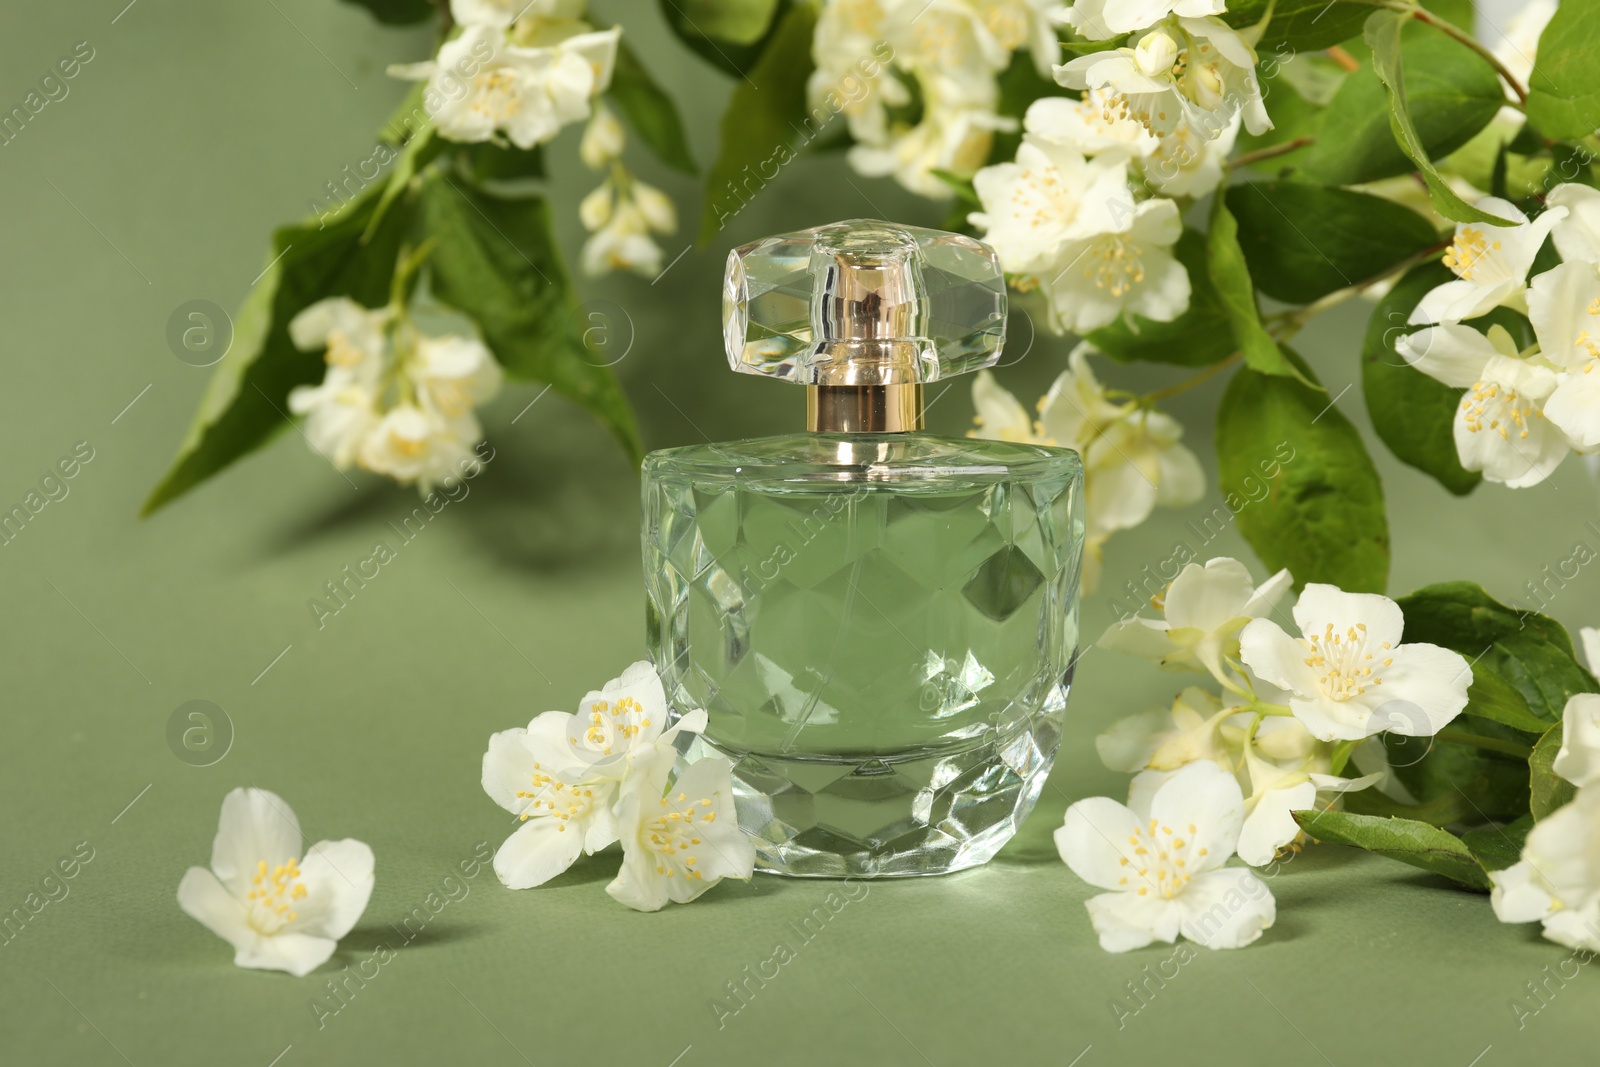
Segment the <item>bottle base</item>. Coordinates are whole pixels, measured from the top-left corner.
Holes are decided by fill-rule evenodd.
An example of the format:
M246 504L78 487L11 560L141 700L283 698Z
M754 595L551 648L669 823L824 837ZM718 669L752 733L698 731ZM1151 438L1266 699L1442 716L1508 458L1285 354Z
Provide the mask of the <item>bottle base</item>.
M755 840L757 869L767 873L806 878L887 878L941 875L977 866L989 861L1016 832L1037 801L1059 745L1060 725L1043 715L1003 740L989 739L964 746L863 756L804 756L739 751L702 737L708 754L722 755L733 763L733 784L741 827Z

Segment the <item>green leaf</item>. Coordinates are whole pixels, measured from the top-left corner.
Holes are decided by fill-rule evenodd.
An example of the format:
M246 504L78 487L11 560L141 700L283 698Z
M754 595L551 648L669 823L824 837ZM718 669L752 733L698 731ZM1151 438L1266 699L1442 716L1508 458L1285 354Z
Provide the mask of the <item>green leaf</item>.
M1541 35L1528 88L1527 115L1529 123L1549 138L1577 140L1594 133L1600 124L1600 8L1593 0L1569 0L1559 6Z
M1163 323L1136 316L1131 327L1122 319L1088 335L1087 339L1105 355L1122 362L1144 361L1198 367L1216 363L1236 351L1228 319L1212 281L1206 262L1206 237L1198 231L1185 228L1174 248L1174 254L1187 270L1192 289L1189 309L1175 320Z
M1532 818L1526 816L1506 825L1471 831L1461 834L1461 839L1485 872L1500 871L1520 861L1522 849L1533 823Z
M1251 276L1263 294L1286 303L1303 304L1372 278L1437 243L1435 227L1420 214L1392 201L1350 190L1293 181L1261 181L1238 184L1226 190L1227 205L1239 224L1239 241Z
M375 185L324 226L314 220L281 228L273 235L271 264L253 288L236 317L232 346L214 373L196 417L170 469L145 501L141 514L148 515L267 442L292 423L286 405L292 387L320 382L326 369L321 351L302 352L289 340L288 323L302 309L326 297L346 295L367 308L385 305L398 252L412 219L408 207L394 205L368 240L361 239L375 211L382 187Z
M777 176L780 167L794 158L793 142L807 122L807 83L812 70L811 43L817 15L809 6L797 5L785 12L758 60L735 88L721 122L720 151L708 174L705 206L699 238L701 245L708 243L760 188Z
M1535 745L1529 760L1530 811L1534 820L1542 820L1571 801L1576 793L1576 786L1554 772L1553 763L1562 744L1563 723L1558 722L1545 733Z
M608 95L639 136L665 164L690 175L698 173L678 109L672 98L658 85L626 42L621 42Z
M1468 888L1487 891L1490 887L1489 880L1465 843L1453 834L1424 822L1398 818L1387 818L1331 811L1294 811L1294 818L1309 835L1318 840L1357 847L1445 877Z
M1250 273L1238 240L1238 225L1230 211L1225 197L1214 197L1207 243L1207 262L1220 304L1246 365L1264 374L1289 376L1309 385L1309 379L1285 357L1277 344L1262 325Z
M1553 183L1573 182L1593 187L1600 186L1592 165L1595 159L1595 152L1586 146L1563 143L1558 143L1551 148L1553 158L1552 167Z
M1352 592L1384 592L1389 564L1389 543L1381 482L1357 431L1324 392L1288 378L1242 370L1231 380L1217 412L1216 444L1219 458L1219 485L1242 534L1269 570L1288 567L1297 583L1326 582Z
M1362 23L1371 9L1371 5L1343 0L1247 0L1234 0L1223 15L1223 20L1235 28L1244 29L1257 25L1270 8L1273 15L1256 47L1259 56L1265 60L1269 53L1284 54L1325 49L1360 34Z
M431 291L441 301L476 320L485 341L511 378L542 382L588 409L614 434L636 461L642 453L632 413L610 369L589 357L583 345L576 301L550 226L549 204L541 197L508 199L463 186L437 170L421 190L420 209L423 235L437 241L428 263Z
M1512 608L1493 599L1479 585L1469 582L1450 582L1427 586L1397 601L1405 615L1404 639L1449 647L1505 681L1520 694L1531 714L1548 725L1560 720L1567 700L1576 693L1600 691L1600 683L1577 661L1570 638L1559 622L1537 612Z
M545 177L544 161L542 148L537 146L529 151L510 145L498 145L488 142L454 146L463 171L477 182L494 181L538 180Z
M660 0L661 11L672 31L693 51L727 73L737 76L745 74L758 61L782 11L789 6L788 0Z
M1481 58L1454 41L1426 27L1418 26L1405 33L1391 62L1398 63L1401 53L1404 59L1400 81L1412 127L1428 156L1439 159L1465 144L1495 116L1504 103L1504 92L1492 68ZM1370 181L1411 171L1415 166L1397 142L1390 118L1389 92L1370 63L1349 74L1335 94L1316 131L1318 141L1302 159L1306 176L1328 183L1346 185Z
M1425 140L1419 131L1410 100L1401 45L1402 32L1411 17L1409 13L1379 9L1365 23L1364 36L1373 53L1373 68L1388 92L1390 123L1394 138L1405 155L1415 166L1430 190L1435 208L1443 215L1456 221L1511 225L1513 221L1488 213L1466 203L1448 186L1431 161L1431 154L1444 154L1445 150ZM1459 43L1445 38L1456 50L1451 63L1457 67L1469 67L1473 62L1484 68L1494 80L1496 96L1500 93L1498 79L1485 60ZM1467 129L1468 138L1498 112L1498 107L1478 124ZM1339 107L1337 99L1329 110Z
M1412 366L1394 349L1398 338L1418 328L1408 325L1408 317L1424 293L1454 276L1438 262L1421 265L1406 274L1375 306L1362 344L1362 383L1366 404L1375 431L1397 459L1431 476L1454 495L1467 495L1483 480L1480 472L1467 472L1459 462L1453 427L1462 391L1439 382Z
M432 0L344 0L344 2L365 8L379 23L395 25L411 24L437 17L439 9Z
M1469 701L1465 712L1502 724L1525 733L1541 735L1550 727L1549 723L1533 714L1526 700L1514 686L1494 672L1493 668L1480 661L1471 665L1473 680L1469 689Z

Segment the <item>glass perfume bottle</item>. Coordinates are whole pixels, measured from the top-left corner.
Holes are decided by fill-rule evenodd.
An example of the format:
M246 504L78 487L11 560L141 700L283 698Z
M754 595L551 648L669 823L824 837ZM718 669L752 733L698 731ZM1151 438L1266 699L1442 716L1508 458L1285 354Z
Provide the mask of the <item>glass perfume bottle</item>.
M985 863L1012 836L1037 799L1058 747L1077 639L1077 592L1083 540L1082 472L1075 451L1025 444L939 437L922 431L923 385L992 365L1000 356L1007 317L1004 278L991 248L961 235L860 219L774 237L734 249L728 261L724 308L726 349L732 369L807 385L807 433L657 451L644 460L644 536L649 642L675 715L704 707L710 722L698 744L731 760L741 825L756 839L758 869L795 876L860 877L939 874Z

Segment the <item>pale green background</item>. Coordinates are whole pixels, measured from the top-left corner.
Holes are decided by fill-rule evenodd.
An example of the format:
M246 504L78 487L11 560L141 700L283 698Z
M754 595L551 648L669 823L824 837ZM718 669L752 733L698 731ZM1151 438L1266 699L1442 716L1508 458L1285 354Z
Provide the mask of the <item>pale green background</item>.
M1109 1003L1172 949L1109 957L1097 949L1081 904L1091 893L1056 860L1049 836L1069 799L1122 787L1093 757L1092 736L1114 718L1164 700L1175 680L1098 650L1083 659L1065 747L1040 811L989 868L942 880L879 885L843 911L720 1031L710 1004L824 899L828 885L761 878L653 916L626 911L601 891L619 861L603 854L542 891L508 893L486 872L319 1032L308 1003L324 980L236 970L227 946L179 912L173 893L185 867L206 861L221 795L247 783L281 791L313 837L358 836L376 848L377 891L339 961L360 960L482 840L497 845L511 826L477 785L487 735L573 701L642 653L635 474L584 414L551 395L509 425L537 390L509 388L485 420L501 458L321 632L305 602L415 504L412 496L360 475L355 489L291 435L146 523L134 512L172 454L209 374L174 359L163 336L170 312L191 298L235 308L262 267L269 228L299 215L324 181L371 153L371 132L401 94L384 65L422 56L421 35L377 29L361 11L326 0L140 1L98 0L9 6L0 48L0 101L9 109L75 42L89 40L98 55L0 158L6 382L0 397L0 504L15 504L74 442L88 440L97 456L0 556L0 685L8 727L0 744L0 910L10 911L80 841L96 851L70 890L0 952L0 1061L23 1064L485 1063L957 1063L1146 1064L1155 1062L1521 1064L1592 1051L1597 978L1584 972L1519 1032L1508 1002L1566 952L1494 920L1486 901L1399 866L1324 847L1273 879L1281 919L1258 946L1195 958L1119 1031ZM651 447L768 432L800 421L798 392L723 372L718 327L719 273L728 245L774 231L875 212L931 224L939 211L827 159L797 161L709 249L689 251L658 284L617 276L584 287L630 314L639 341L618 367ZM1575 459L1542 488L1456 499L1380 454L1395 536L1394 591L1470 576L1510 601L1581 541L1597 546L1595 485ZM730 84L664 36L654 4L600 1L684 103L703 162ZM231 753L209 769L180 763L164 740L168 715L191 698L218 702L238 728ZM1105 591L1169 554L1186 514L1163 513L1110 548ZM1304 347L1334 394L1353 381L1360 308L1306 335ZM579 248L573 206L586 185L570 131L550 153L566 249ZM1063 365L1065 344L1045 339L1004 381L1034 396ZM1600 621L1591 567L1558 593L1550 610L1570 625ZM1216 383L1173 406L1208 468ZM971 409L963 386L933 408L938 426L959 433ZM640 160L680 200L692 233L696 187ZM1108 620L1105 593L1085 604L1091 634ZM1115 381L1146 389L1171 375L1119 372ZM1338 405L1363 421L1359 386ZM1251 558L1230 532L1215 548Z

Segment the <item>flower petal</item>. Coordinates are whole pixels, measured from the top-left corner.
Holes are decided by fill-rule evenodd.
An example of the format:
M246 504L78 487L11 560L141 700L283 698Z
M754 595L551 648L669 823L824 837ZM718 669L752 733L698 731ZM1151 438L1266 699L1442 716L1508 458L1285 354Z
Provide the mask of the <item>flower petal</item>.
M583 848L583 834L567 828L562 820L541 817L527 820L502 844L494 859L494 869L503 884L512 889L523 889L535 887L566 871L576 861Z
M530 799L517 793L530 791L537 763L527 744L528 730L521 728L513 728L492 735L482 762L482 787L494 802L511 813L520 815L529 805Z
M189 868L178 887L177 901L184 912L237 949L250 943L257 935L249 925L244 902L229 892L211 871L198 866Z
M1134 854L1135 843L1130 841L1142 822L1130 809L1106 797L1090 797L1076 802L1068 808L1062 826L1055 831L1054 838L1060 856L1070 869L1087 883L1102 888L1116 888Z
M1369 726L1373 711L1364 701L1357 699L1335 701L1317 692L1305 698L1292 698L1289 702L1293 714L1314 737L1321 741L1360 740L1382 730L1383 726Z
M301 856L303 840L295 813L283 799L270 791L254 788L237 788L226 795L221 808L218 830L213 842L212 869L233 896L243 899L261 861L272 867Z
M1176 902L1151 894L1142 896L1133 892L1110 892L1096 895L1085 903L1103 951L1124 952L1143 947L1155 941L1175 942L1182 918Z
M1555 773L1580 788L1600 783L1600 694L1580 693L1570 697L1563 711L1563 740L1552 766Z
M1244 862L1252 866L1261 866L1271 862L1279 849L1295 840L1301 829L1290 813L1294 811L1311 809L1315 802L1317 787L1307 781L1288 788L1270 789L1254 800L1254 807L1244 820L1239 836L1237 853Z
M1210 761L1198 761L1180 769L1160 787L1151 801L1150 820L1188 833L1198 858L1191 865L1191 871L1205 871L1219 866L1232 855L1238 842L1244 815L1244 797L1235 776Z
M1245 613L1245 607L1254 592L1252 577L1243 563L1227 557L1217 557L1202 565L1191 563L1184 567L1168 588L1165 600L1165 614L1172 627L1191 627L1208 631L1216 629Z
M1265 883L1250 871L1237 868L1225 868L1197 875L1176 901L1182 913L1181 931L1186 938L1211 949L1228 949L1242 947L1258 939L1263 931L1274 924L1276 915L1275 899Z
M1412 643L1388 650L1388 658L1393 661L1381 670L1381 695L1374 686L1366 694L1374 704L1367 732L1387 731L1408 736L1432 736L1459 715L1468 702L1467 692L1472 680L1471 667L1461 654L1432 644Z
M1145 768L1159 746L1162 736L1173 729L1171 712L1156 709L1120 719L1097 737L1095 744L1102 763L1111 770L1132 774Z
M1317 674L1307 663L1307 650L1301 642L1287 634L1276 622L1266 618L1257 618L1246 625L1240 633L1240 651L1243 662L1262 680L1293 693L1312 694L1317 692Z
M1306 584L1292 612L1295 620L1304 635L1323 634L1331 624L1333 634L1342 638L1352 629L1365 636L1366 640L1375 645L1385 642L1395 646L1401 642L1405 617L1396 602L1387 597L1377 594L1346 592L1333 585L1321 583Z
M303 933L284 932L271 936L256 936L250 944L238 947L234 961L237 966L254 969L281 970L298 977L308 974L330 958L337 947L337 941Z
M301 865L302 881L307 891L299 917L293 924L293 932L337 940L349 933L366 909L374 887L374 853L368 844L354 839L344 839L337 841L320 841L311 847Z
M1539 921L1547 918L1557 910L1557 905L1544 882L1527 861L1521 861L1501 870L1489 872L1488 876L1492 884L1491 903L1496 916L1502 923L1519 923Z

